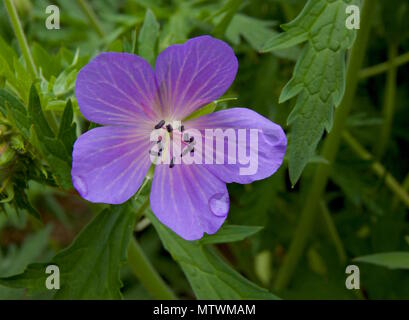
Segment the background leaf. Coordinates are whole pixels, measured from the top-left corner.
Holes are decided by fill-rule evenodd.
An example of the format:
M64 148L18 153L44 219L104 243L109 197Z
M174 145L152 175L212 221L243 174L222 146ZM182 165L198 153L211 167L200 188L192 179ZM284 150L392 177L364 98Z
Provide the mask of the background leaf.
M159 35L159 30L160 26L155 17L154 13L149 9L148 9L145 16L144 23L140 31L138 39L138 46L139 50L138 51L139 55L146 59L153 67L155 61L157 44L157 40Z
M204 246L196 242L190 242L183 239L178 236L159 222L149 210L147 214L154 225L165 247L176 261L180 264L190 283L195 294L198 299L277 299L277 297L246 279L229 266L212 248Z
M206 235L201 239L199 241L201 245L207 244L226 243L244 240L245 238L249 237L262 230L264 227L252 226L230 225L223 225L216 234L212 235Z
M135 212L127 204L111 209L107 209L97 215L91 223L84 229L71 246L58 253L49 263L33 264L29 265L23 274L0 279L0 284L10 287L44 291L47 274L45 272L46 267L51 264L59 266L60 271L60 289L56 292L55 297L61 299L67 298L74 299L114 299L121 298L120 290L121 284L119 274L121 266L126 260L128 243L132 232L135 220Z
M409 252L387 252L383 253L373 254L356 258L355 257L354 261L367 263L381 266L386 267L392 269L409 269Z
M302 54L299 58L295 67L292 78L282 91L279 102L284 102L298 95L296 104L288 119L288 124L292 125L292 129L289 153L289 166L290 178L293 185L297 182L304 168L312 157L325 129L329 132L332 126L334 106L338 106L344 94L345 88L345 53L353 44L356 32L345 27L347 5L360 4L359 0L347 2L340 0L331 1L321 0L309 0L300 14L291 22L282 26L285 32L271 38L264 46L263 51L269 51L288 48L307 41Z

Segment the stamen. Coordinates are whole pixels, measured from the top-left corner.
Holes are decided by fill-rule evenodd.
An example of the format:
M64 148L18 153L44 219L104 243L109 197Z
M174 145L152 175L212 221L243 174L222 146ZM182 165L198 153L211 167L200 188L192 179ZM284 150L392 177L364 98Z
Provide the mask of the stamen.
M158 129L162 128L165 123L165 122L166 121L162 120L156 125L154 125L156 126L153 128Z
M170 163L169 168L173 168L174 166L174 159L172 156Z
M192 137L194 136L190 137L189 141L190 143L194 141L194 137Z
M181 125L179 129L180 132L183 132L185 128L184 129L184 125Z
M166 128L169 133L171 133L173 130L172 126L170 125L172 124L168 124L167 126L166 124Z
M162 136L159 136L157 141L158 145L162 140Z
M158 152L154 152L156 151L149 150L149 154L152 155L156 156L160 156L160 151Z

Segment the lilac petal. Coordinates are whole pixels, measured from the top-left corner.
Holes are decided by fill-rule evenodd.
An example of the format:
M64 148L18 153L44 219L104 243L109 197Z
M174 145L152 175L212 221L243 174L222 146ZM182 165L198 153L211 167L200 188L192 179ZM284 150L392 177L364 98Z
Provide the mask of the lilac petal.
M212 173L223 181L227 183L235 182L244 184L267 178L277 171L281 165L286 151L287 140L283 128L255 112L249 109L243 108L232 108L203 116L185 123L186 128L194 128L202 132L204 136L204 129L235 129L237 146L236 151L236 164L227 164L228 156L227 139L224 139L224 154L225 164L216 164L216 137L215 139L213 157L213 164L205 165ZM240 168L249 168L251 163L256 164L256 157L251 157L250 162L241 164L238 157L239 149L246 150L246 155L250 156L250 133L249 129L258 129L258 143L251 149L257 153L257 170L252 174L244 175L240 172ZM246 129L246 139L239 142L238 135L239 129ZM212 158L212 153L209 157Z
M150 198L150 202L152 210L158 219L164 224L184 239L189 240L196 240L201 238L205 232L209 234L216 233L226 219L229 208L229 198L227 189L225 184L216 177L211 174L204 166L192 165L176 165L172 168L166 165L158 165L155 169Z
M101 53L84 67L80 71L77 77L75 88L76 97L81 111L85 118L96 123L108 125L131 125L143 119L149 119L153 121L157 119L159 101L158 92L152 68L145 60L135 55L126 53Z
M93 129L80 136L74 144L73 156L72 175L73 184L82 197L91 202L96 202L114 204L123 203L136 193L142 182L151 164L148 152L149 150L149 135L132 127L114 127L108 126Z
M157 59L155 69L155 75L160 91L161 99L165 114L169 117L174 119L181 120L190 114L196 109L209 103L223 95L234 80L238 67L237 59L232 49L223 41L207 36L201 36L192 39L181 45L173 45L169 47L160 54Z

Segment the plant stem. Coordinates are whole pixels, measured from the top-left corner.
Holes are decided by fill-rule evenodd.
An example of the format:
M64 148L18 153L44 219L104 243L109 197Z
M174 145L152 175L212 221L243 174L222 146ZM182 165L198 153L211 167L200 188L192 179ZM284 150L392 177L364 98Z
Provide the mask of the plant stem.
M379 140L376 145L375 151L375 155L380 159L381 159L387 147L390 136L393 119L395 108L396 93L397 71L397 67L393 63L396 57L398 52L398 48L396 44L390 43L388 48L389 68L387 74L387 78L386 82L384 103L382 111L383 117L383 123L381 128Z
M334 222L325 201L321 200L320 204L321 214L323 218L324 223L327 228L328 233L336 249L341 264L345 264L347 259L347 256L341 239L339 235Z
M409 190L409 172L403 181L402 184L403 191L404 189L407 193ZM392 210L394 211L396 208L398 204L400 199L399 198L396 194L392 202Z
M90 6L86 0L77 0L77 2L80 7L87 18L92 27L94 28L98 35L102 38L106 35L94 11L91 6Z
M372 170L381 178L383 178L387 187L409 208L409 194L405 190L388 171L384 168L382 164L376 161L374 161L371 166ZM358 141L351 136L349 132L345 131L343 134L343 137L348 144L352 149L361 159L366 160L370 160L374 158L365 148L360 145Z
M334 124L332 129L325 140L322 152L322 155L330 164L334 162L337 153L339 149L340 142L345 123L351 109L357 86L358 80L358 75L357 71L361 68L369 36L373 14L376 6L368 0L365 0L361 13L361 18L362 24L351 52L347 70L346 81L346 90L342 101L340 105L336 110ZM277 275L275 286L276 291L280 291L286 287L290 280L301 257L310 235L317 215L319 211L318 206L324 192L330 173L330 165L321 163L317 166L300 218L298 226L288 252L280 269Z
M128 263L132 271L139 280L144 286L154 299L173 300L177 298L172 291L167 285L150 262L140 246L133 235L128 247ZM149 198L147 198L138 211L136 215L137 219L142 216L145 210L149 204Z
M360 79L364 79L370 77L381 74L385 72L389 69L390 65L390 61L389 61L370 67L366 68L360 71L359 76ZM409 63L409 52L405 53L405 54L398 56L393 60L392 64L394 67L398 67L407 63Z
M14 4L13 0L4 0L5 6L14 31L22 53L27 67L33 78L38 78L37 70L32 57L31 52L26 39L23 29Z

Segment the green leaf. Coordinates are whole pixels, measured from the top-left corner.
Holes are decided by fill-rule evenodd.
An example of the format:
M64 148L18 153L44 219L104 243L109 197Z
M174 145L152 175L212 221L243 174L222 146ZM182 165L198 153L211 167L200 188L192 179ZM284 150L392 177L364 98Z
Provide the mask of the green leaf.
M55 176L57 182L63 189L70 189L72 186L70 170L71 172L71 151L72 145L67 147L66 143L69 144L72 138L71 136L64 137L64 140L55 137L44 115L37 91L33 85L30 92L29 105L28 111L34 130L31 135L31 142L35 145L39 144L45 157ZM70 118L70 111L66 109L65 117L62 130L65 132Z
M247 16L243 14L236 14L233 18L229 26L226 31L226 38L235 45L239 45L241 42L241 37L247 41L253 49L260 51L268 39L272 38L273 36L278 35L276 31L271 30L271 27L275 25L275 21L262 20ZM281 50L275 50L271 53L279 57L292 60L296 60L299 55L300 51L298 47Z
M253 235L263 229L263 227L255 226L228 225L223 225L219 231L216 234L204 236L201 240L199 240L200 244L204 245L205 244L226 243L244 240L244 239Z
M48 245L49 237L51 233L52 227L51 225L46 225L48 226L35 233L28 236L21 247L17 249L16 247L11 247L5 257L1 257L0 262L0 277L7 277L21 273L22 273L29 263L31 263L36 260Z
M157 231L167 251L172 255L173 259L179 263L190 283L195 294L198 299L279 299L266 290L249 281L237 272L230 266L210 247L203 246L198 242L190 242L183 239L178 236L159 222L150 210L147 210L147 214Z
M293 185L297 182L304 168L314 155L318 144L325 130L330 131L333 120L333 109L339 105L343 97L345 88L345 60L346 50L350 48L355 40L356 32L345 27L346 15L346 6L354 4L359 6L360 0L345 1L341 0L328 1L324 0L309 0L298 17L291 22L282 26L285 32L272 37L263 47L263 52L289 48L307 41L304 49L296 64L292 78L282 91L280 98L280 104L298 95L296 104L288 119L288 124L292 126L291 148L289 150L289 166L290 178Z
M239 9L242 3L242 0L226 0L225 4L224 5L219 12L218 15L223 15L219 22L215 25L213 32L213 34L217 37L222 37L225 33L233 18Z
M217 106L217 102L214 101L195 111L185 118L183 121L186 121L198 118L200 117L214 112Z
M58 138L64 145L68 154L71 155L72 153L73 145L77 137L76 132L76 125L73 121L73 110L71 100L68 100L61 119L58 135Z
M23 103L16 97L11 93L4 89L0 89L0 112L12 122L26 139L29 139L30 121L28 116L27 111Z
M0 56L2 56L4 58L8 65L10 69L13 69L13 62L16 57L17 59L17 56L15 52L4 40L0 35Z
M135 222L135 211L131 210L129 205L125 204L111 209L107 209L97 215L94 219L77 237L71 246L58 253L49 263L33 264L29 265L24 273L6 278L0 278L0 284L8 287L19 288L26 288L36 291L45 291L45 282L48 275L44 272L48 265L57 265L60 270L60 289L55 292L55 299L114 299L121 298L120 289L122 285L120 278L120 271L122 264L126 261L128 244Z
M393 269L409 269L409 252L387 252L385 253L381 253L368 255L360 257L354 259L354 261L368 263Z
M146 59L153 67L155 61L157 40L159 35L159 28L160 28L159 24L156 20L154 13L149 9L146 12L144 23L141 29L138 40L139 55Z
M29 98L29 105L28 110L30 121L33 125L36 132L41 141L44 137L53 138L54 135L45 117L41 106L40 99L34 84L31 87Z
M0 277L8 277L23 272L29 263L33 262L43 254L48 245L50 233L51 233L51 225L49 225L45 228L33 234L28 235L19 249L13 245L9 247L6 255L3 257L0 249ZM0 299L24 299L24 290L4 287L0 285Z
M75 82L77 75L78 72L73 65L69 67L59 74L54 83L53 90L55 96L60 97L65 95L69 93L74 90Z
M32 47L32 54L35 65L39 66L44 77L48 80L52 75L57 76L60 69L61 68L60 57L52 55L38 43L34 43Z

